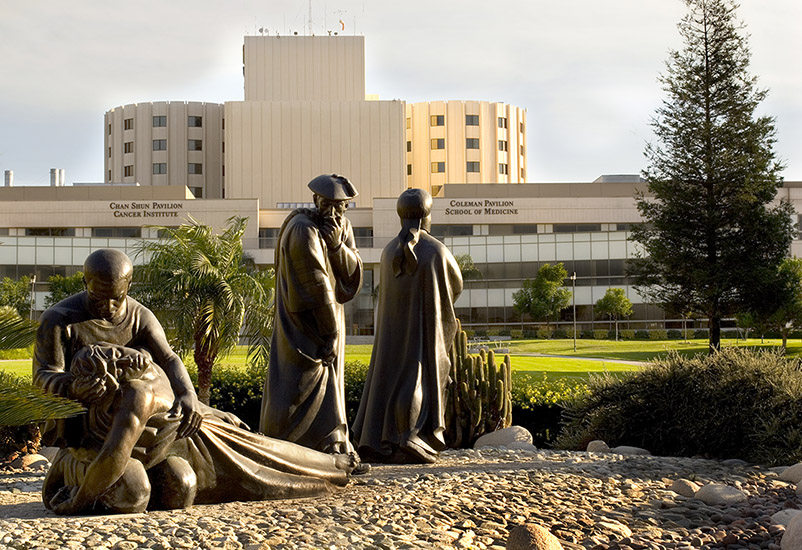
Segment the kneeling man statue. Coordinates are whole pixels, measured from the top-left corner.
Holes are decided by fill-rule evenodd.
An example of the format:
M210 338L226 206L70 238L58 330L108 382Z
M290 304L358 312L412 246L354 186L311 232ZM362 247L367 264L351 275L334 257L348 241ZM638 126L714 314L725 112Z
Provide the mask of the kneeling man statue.
M125 253L110 248L93 252L84 263L85 291L67 298L44 312L37 335L33 363L33 382L49 393L78 400L88 408L86 415L50 423L43 429L43 444L61 446L46 477L43 488L44 506L58 514L131 513L152 509L173 509L203 503L310 496L329 493L338 485L345 486L356 463L347 456L325 454L288 442L269 438L250 432L236 417L199 403L183 362L169 347L163 329L151 311L128 296L134 268Z

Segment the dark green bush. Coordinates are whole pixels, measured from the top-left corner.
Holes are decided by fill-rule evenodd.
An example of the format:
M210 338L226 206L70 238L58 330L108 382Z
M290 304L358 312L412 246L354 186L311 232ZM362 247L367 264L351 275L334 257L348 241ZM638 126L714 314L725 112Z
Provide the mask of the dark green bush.
M587 387L583 380L567 378L551 381L545 375L539 376L529 373L519 373L513 372L511 394L513 418L513 424L523 426L532 433L534 446L545 447L551 445L559 433L564 402L573 400L587 391Z
M637 330L635 333L635 339L640 340L648 340L649 338L649 332L646 330Z
M696 339L708 339L708 330L706 329L695 329L693 332L693 338Z
M682 333L680 330L674 329L669 329L667 332L667 338L675 340L682 339Z
M523 333L523 338L528 339L535 339L537 336L537 331L533 330L524 330Z
M552 331L551 336L552 339L564 339L568 337L567 335L567 331L561 328L557 328Z
M594 334L592 330L585 329L580 331L580 338L585 339L592 339L594 338Z
M485 329L477 329L475 332L475 336L478 337L487 337L488 335L488 331Z
M345 365L344 377L345 391L346 411L349 427L351 426L356 416L363 391L368 369L368 365L359 361L347 361Z
M597 376L591 378L588 393L567 405L564 417L567 422L556 444L561 448L584 449L589 441L600 438L611 446L627 444L646 448L656 455L677 456L701 455L720 459L737 458L764 464L792 464L802 459L802 360L789 360L775 352L753 352L736 348L728 348L718 353L687 358L674 352L641 371L621 377Z
M253 430L258 430L261 413L261 403L266 373L266 368L257 368L249 366L244 369L233 367L217 365L212 371L210 405L223 411L235 414ZM197 367L192 363L188 361L187 369L197 391Z

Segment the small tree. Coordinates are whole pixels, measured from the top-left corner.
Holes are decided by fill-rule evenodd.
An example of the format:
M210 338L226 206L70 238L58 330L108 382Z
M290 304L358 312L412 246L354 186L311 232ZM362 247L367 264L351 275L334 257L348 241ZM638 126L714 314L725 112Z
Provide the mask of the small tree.
M535 279L527 279L523 281L523 288L513 294L514 309L522 314L529 313L535 321L546 321L547 326L550 330L550 322L557 319L560 312L570 304L572 293L563 286L568 273L561 262L553 265L547 264L541 266Z
M615 340L618 341L618 323L620 319L631 315L633 310L632 304L625 294L624 290L620 288L608 288L604 296L596 302L595 307L596 313L600 315L606 315L610 319L615 321Z
M802 326L802 259L796 258L786 258L780 265L771 281L766 281L762 284L760 293L762 301L753 301L758 305L736 317L739 323L743 324L750 323L753 327L763 330L773 330L780 333L782 340L782 348L786 349L788 336L792 328Z
M473 260L470 254L462 254L458 255L455 255L455 259L459 267L463 280L473 280L482 278L482 274L480 270L476 268Z
M13 308L23 317L28 317L30 310L31 286L31 278L24 276L17 280L5 276L0 282L0 306L7 306Z
M79 271L73 275L65 277L60 275L54 275L48 278L49 288L49 293L44 302L45 308L48 308L66 298L84 290L83 272Z
M173 228L159 227L167 236L157 241L141 241L135 253L147 262L135 268L132 292L156 313L165 327L172 346L183 358L191 349L198 368L198 397L203 403L209 404L212 369L218 359L230 353L243 337L249 343L249 360L258 366L266 365L272 329L273 270L259 271L253 262L243 255L242 239L247 223L247 218L233 217L228 220L228 227L220 234L215 234L212 228L191 219L189 224Z

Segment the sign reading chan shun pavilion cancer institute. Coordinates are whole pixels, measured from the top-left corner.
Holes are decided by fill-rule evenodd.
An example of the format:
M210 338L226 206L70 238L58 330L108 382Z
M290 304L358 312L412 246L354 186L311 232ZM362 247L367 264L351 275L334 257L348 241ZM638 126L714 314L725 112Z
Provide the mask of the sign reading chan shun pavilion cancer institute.
M109 207L115 218L175 218L179 217L179 212L183 211L185 205L181 202L157 201L127 201L125 202L110 202Z

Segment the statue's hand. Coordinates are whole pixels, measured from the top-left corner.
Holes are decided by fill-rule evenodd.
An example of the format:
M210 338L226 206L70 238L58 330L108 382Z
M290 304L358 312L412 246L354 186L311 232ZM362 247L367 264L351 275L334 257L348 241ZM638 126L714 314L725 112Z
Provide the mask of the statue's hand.
M79 401L84 404L91 403L99 399L106 391L105 377L74 377L70 386L70 397Z
M181 422L177 434L178 439L194 435L200 429L202 422L202 415L200 411L200 404L194 392L175 397L176 398L173 405L167 416L172 418L181 417Z
M232 413L221 411L217 409L213 409L215 416L221 420L227 423L247 431L251 431L250 427L239 418L239 417Z
M321 350L321 358L324 364L328 365L333 364L336 357L336 351L337 333L329 337L324 344Z
M344 229L342 224L335 218L325 218L321 232L328 248L331 250L337 249L342 242Z

